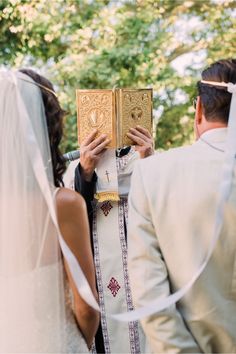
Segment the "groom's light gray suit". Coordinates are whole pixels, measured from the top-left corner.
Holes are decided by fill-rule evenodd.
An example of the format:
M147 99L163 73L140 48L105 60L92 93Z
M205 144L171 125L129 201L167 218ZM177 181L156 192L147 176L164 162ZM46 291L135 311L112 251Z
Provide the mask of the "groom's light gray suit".
M226 128L221 128L208 131L201 136L206 142L199 140L191 146L179 148L155 155L138 163L133 174L129 202L129 226L128 241L129 269L135 305L139 307L147 304L151 301L163 297L185 285L202 262L212 237L216 208L216 204L224 157L223 153L226 135ZM218 352L236 353L236 185L236 166L232 191L228 204L225 209L224 222L220 237L209 262L203 273L191 289L177 305L143 320L142 324L154 353L177 353L196 352L213 353Z

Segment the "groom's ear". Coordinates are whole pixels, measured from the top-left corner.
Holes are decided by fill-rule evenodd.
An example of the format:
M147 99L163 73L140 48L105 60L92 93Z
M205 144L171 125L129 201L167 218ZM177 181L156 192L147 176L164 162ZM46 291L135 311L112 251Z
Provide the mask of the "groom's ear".
M204 114L202 104L201 98L199 95L197 98L196 108L195 115L195 120L197 125L200 125L202 122Z

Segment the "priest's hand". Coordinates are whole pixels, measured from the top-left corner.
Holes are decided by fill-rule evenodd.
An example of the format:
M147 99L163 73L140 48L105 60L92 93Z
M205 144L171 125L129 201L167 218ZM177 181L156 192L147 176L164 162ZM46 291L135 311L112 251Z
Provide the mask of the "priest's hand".
M81 170L83 178L87 181L91 181L94 171L98 162L106 148L106 147L110 142L111 140L107 138L107 135L103 134L97 138L95 140L95 137L97 133L97 129L96 129L90 134L89 134L87 138L81 143L80 148L80 162Z
M148 130L140 126L135 127L137 128L130 128L128 133L127 134L128 137L135 143L135 147L136 151L138 151L140 155L140 158L144 158L150 156L155 153L154 152L154 142L152 137Z

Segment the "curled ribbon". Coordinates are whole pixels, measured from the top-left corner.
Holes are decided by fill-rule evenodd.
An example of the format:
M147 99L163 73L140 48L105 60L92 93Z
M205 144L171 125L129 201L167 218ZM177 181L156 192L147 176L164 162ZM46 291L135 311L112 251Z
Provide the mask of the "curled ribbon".
M232 93L230 112L229 116L227 137L226 141L225 158L221 183L217 210L213 232L213 236L207 253L202 263L186 285L174 293L165 298L154 301L150 303L146 306L129 312L117 314L106 314L110 317L120 321L128 322L140 319L158 312L170 306L180 300L193 285L205 268L211 256L220 234L223 220L223 212L224 206L228 199L231 189L233 170L235 164L236 142L235 136L236 128L236 85L231 83L205 81L200 81L210 85L227 87L228 91ZM75 257L61 236L58 225L52 193L49 184L44 167L42 158L38 144L34 134L30 119L26 110L17 85L17 80L15 80L17 93L17 103L21 117L25 125L25 137L28 142L29 154L34 172L48 207L50 215L58 231L59 242L64 256L68 264L77 288L83 299L92 307L98 311L100 311L99 305L94 297L86 278Z

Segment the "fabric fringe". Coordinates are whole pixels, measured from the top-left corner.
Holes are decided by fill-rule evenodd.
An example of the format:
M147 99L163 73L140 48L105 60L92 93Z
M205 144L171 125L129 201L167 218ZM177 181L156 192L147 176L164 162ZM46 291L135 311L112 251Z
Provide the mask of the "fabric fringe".
M120 199L120 198L117 192L109 192L105 191L107 192L102 192L96 193L94 197L98 200L98 202L111 201L119 201Z

